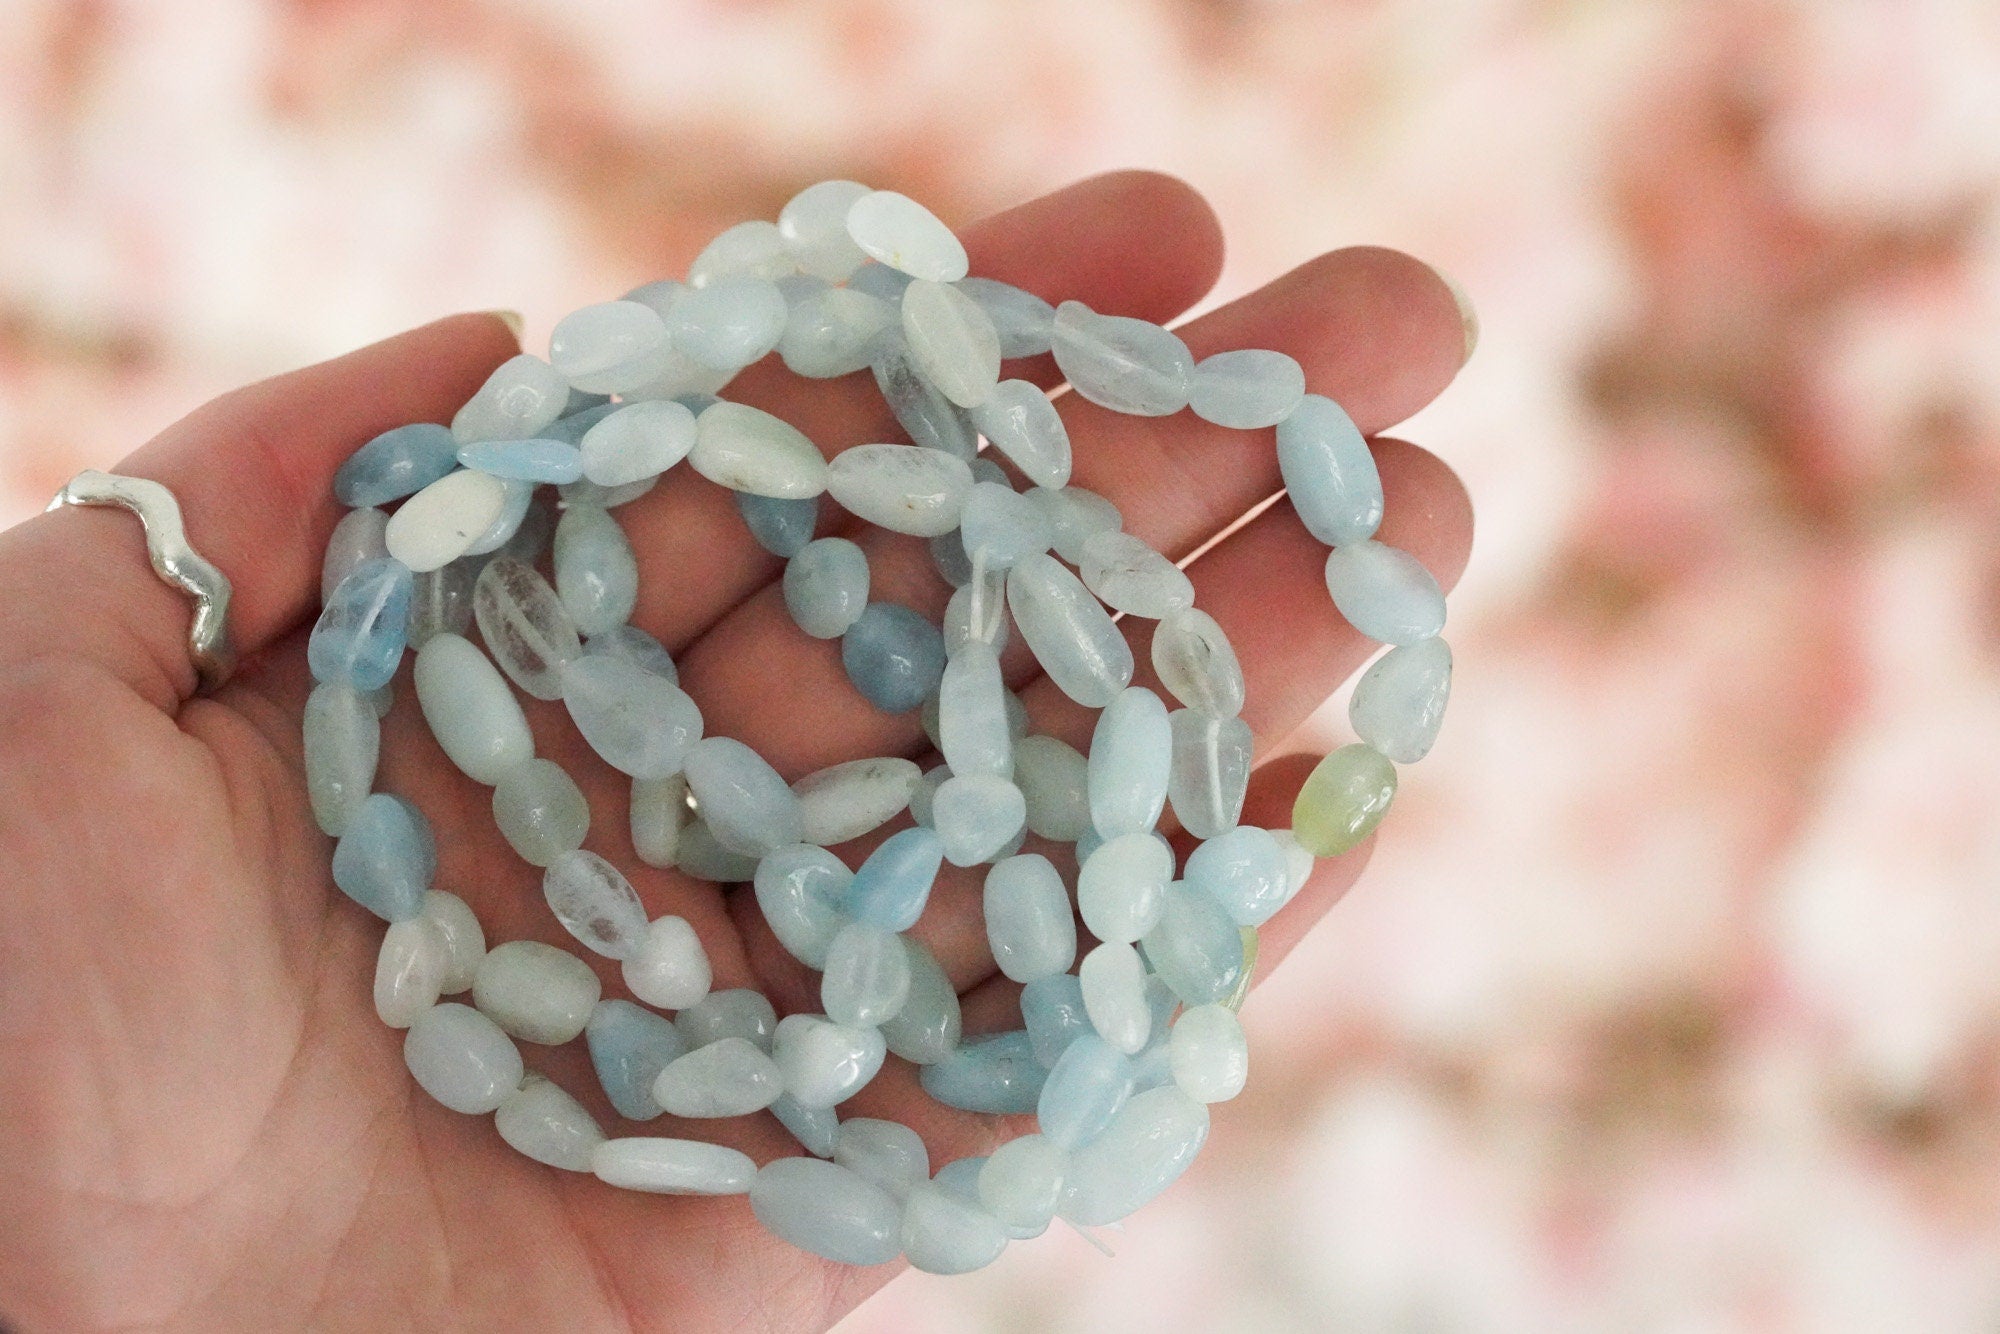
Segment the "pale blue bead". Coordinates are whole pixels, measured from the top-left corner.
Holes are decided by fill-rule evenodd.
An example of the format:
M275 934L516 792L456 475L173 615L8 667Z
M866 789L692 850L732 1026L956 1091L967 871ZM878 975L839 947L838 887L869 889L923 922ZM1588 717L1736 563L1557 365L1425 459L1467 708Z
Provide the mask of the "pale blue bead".
M1016 286L988 278L966 277L955 285L985 310L999 336L1002 356L1009 359L1041 355L1050 351L1055 309L1049 302Z
M1045 508L1003 484L982 481L975 484L964 503L959 529L962 548L969 553L981 553L984 567L990 570L1008 569L1025 557L1046 552L1054 539Z
M987 1207L981 1197L979 1186L981 1172L988 1160L989 1154L957 1159L939 1168L932 1178L932 1185L969 1205L986 1212ZM1007 1236L1016 1240L1029 1239L1042 1235L1047 1229L1047 1223L1034 1227L1017 1227L996 1219Z
M563 440L548 438L533 438L519 441L485 441L463 445L458 451L458 461L465 467L501 478L559 484L575 481L583 475L583 459L578 447Z
M1189 405L1198 417L1233 429L1257 429L1273 426L1289 417L1298 406L1305 392L1304 370L1294 358L1275 351L1248 349L1216 353L1195 365L1190 386Z
M959 530L955 530L928 539L928 548L934 564L941 577L955 589L967 586L972 580L973 567Z
M1238 926L1258 926L1268 919L1289 897L1290 876L1288 859L1282 846L1267 830L1253 826L1240 826L1203 842L1189 855L1184 873L1187 886L1215 898Z
M993 774L954 775L937 790L932 803L932 824L948 862L961 867L979 864L1003 853L1025 828L1026 798L1010 780Z
M888 338L886 346L873 363L872 371L885 403L914 444L941 450L968 461L977 454L977 437L965 413L922 377L915 367L899 337Z
M1016 626L1051 680L1073 700L1090 708L1105 708L1130 681L1134 664L1130 646L1106 610L1071 571L1046 552L1022 560L1008 573L1007 602Z
M829 1158L836 1147L840 1123L837 1111L833 1107L807 1108L787 1094L779 1097L768 1109L806 1150L820 1158Z
M846 538L828 537L810 542L788 561L783 580L783 597L794 622L811 637L826 639L844 635L867 610L870 574L867 557L859 546Z
M1025 1031L1018 1030L968 1042L942 1061L923 1067L920 1077L922 1088L936 1101L962 1110L994 1114L1020 1114L1034 1111L1047 1076Z
M380 719L370 697L344 684L328 683L315 686L306 702L303 718L303 758L309 798L320 828L330 836L339 836L371 792L380 752Z
M703 735L703 721L698 707L678 686L630 663L607 655L581 655L564 666L561 673L562 698L583 739L611 766L637 779L661 779L680 772L687 751Z
M927 1065L946 1058L957 1046L962 1036L963 1016L957 991L929 948L907 935L899 936L910 965L910 989L903 1005L895 1016L880 1026L889 1051L914 1064Z
M1208 1108L1168 1085L1133 1096L1098 1138L1071 1156L1059 1208L1060 1216L1080 1226L1098 1226L1118 1221L1144 1206L1169 1186L1191 1165L1206 1139L1210 1123Z
M1173 746L1172 733L1164 705L1151 690L1137 686L1124 689L1103 709L1095 725L1087 762L1087 789L1094 828L1105 839L1152 830L1157 824L1168 793Z
M1133 1076L1132 1059L1092 1033L1072 1042L1051 1069L1038 1101L1037 1113L1040 1132L1065 1150L1074 1150L1099 1135L1124 1104L1130 1092Z
M339 466L333 481L334 498L349 508L377 506L415 493L457 468L457 445L448 427L430 423L418 423L392 429L371 439Z
M604 402L569 411L541 432L541 437L580 447L584 436L592 427L625 405L617 403Z
M1007 695L996 650L988 644L975 641L963 644L945 665L937 695L939 747L954 775L989 774L1011 779L1013 771L1013 741L1006 703Z
M739 513L754 539L767 551L780 557L793 557L812 541L819 514L819 498L788 499L755 495L747 492L735 492L734 497Z
M1333 549L1324 568L1327 586L1337 609L1355 630L1369 638L1396 645L1412 644L1439 634L1446 620L1445 597L1434 576L1410 553L1369 539Z
M886 713L904 713L918 708L937 685L946 662L940 629L912 609L895 603L872 601L842 637L842 663L849 680L868 702Z
M750 747L731 737L707 737L691 747L684 760L685 777L700 809L702 819L725 849L748 856L762 857L781 846L801 842L804 831L803 812L796 795L776 770Z
M853 873L835 856L821 847L802 843L774 851L760 860L754 874L754 890L759 908L780 944L798 960L816 970L823 968L830 942L848 920L842 908Z
M1059 874L1047 858L1035 853L1001 859L988 873L983 888L983 914L991 951L1001 972L1010 979L1026 983L1064 972L1073 963L1076 949L1076 930L1070 899Z
M1282 479L1303 525L1320 541L1337 546L1371 537L1381 522L1385 506L1382 485L1372 453L1357 427L1337 402L1319 395L1306 395L1294 412L1277 426L1276 441Z
M627 999L602 999L594 1009L585 1030L589 1054L601 1085L617 1113L628 1120L643 1121L659 1116L662 1111L651 1090L661 1070L686 1052L686 1044L670 1020Z
M1190 835L1204 839L1226 832L1237 824L1247 790L1253 757L1253 735L1241 717L1219 717L1197 709L1174 710L1169 719L1173 735L1173 758L1169 792L1176 818Z
M652 635L632 625L620 624L591 636L584 642L583 653L620 659L673 683L678 683L678 671L667 649Z
M1044 1067L1052 1067L1075 1040L1094 1031L1084 1004L1080 980L1074 973L1059 973L1035 979L1024 986L1020 998L1020 1011L1035 1059Z
M1149 967L1188 1005L1220 1002L1232 994L1244 969L1244 944L1241 930L1218 901L1208 893L1192 889L1182 881L1169 884L1160 920L1140 942Z
M637 557L621 524L602 509L591 505L571 505L565 509L554 534L553 559L557 591L578 630L585 635L605 632L627 621L636 605L638 582Z
M740 1038L766 1052L771 1049L778 1020L771 1002L758 991L745 988L733 988L710 992L706 997L678 1013L675 1019L676 1028L690 1049L700 1048L730 1037Z
M816 1158L791 1156L775 1159L760 1169L750 1185L749 1199L754 1217L774 1236L812 1254L841 1264L858 1266L884 1264L900 1253L900 1212L894 1199L884 1190L847 1169Z
M972 424L1037 486L1060 489L1066 485L1072 472L1072 447L1061 415L1040 386L1030 381L1015 379L1002 381L986 399L970 412Z
M323 555L320 591L322 603L328 599L347 574L368 560L384 558L387 554L385 535L388 516L377 508L362 508L348 511L336 524Z
M516 479L502 479L504 490L504 503L500 513L487 528L467 549L462 558L486 555L506 546L525 523L533 505L537 483Z
M675 867L684 873L698 879L720 884L746 883L752 879L759 863L756 858L734 852L721 846L705 821L697 819L684 826L675 850Z
M403 563L387 557L365 562L344 578L326 603L309 637L308 664L316 681L348 684L365 693L387 684L394 675L406 644L408 612L413 592L413 575Z
M1194 362L1184 342L1175 334L1152 322L1126 317L1097 314L1082 302L1071 300L1058 306L1053 326L1052 347L1057 364L1074 390L1090 401L1119 412L1144 416L1164 416L1178 411L1187 404Z
M775 348L784 331L789 312L784 297L771 282L750 275L735 275L718 279L698 289L691 289L674 304L666 320L674 349L696 362L717 371L733 370L758 360Z
M1435 637L1392 649L1372 664L1357 682L1350 703L1350 721L1359 737L1394 762L1412 764L1427 755L1437 736L1449 697L1453 663L1451 650L1444 639Z
M943 860L943 846L935 832L919 827L897 832L877 847L862 864L848 886L843 909L855 920L890 931L907 931L920 918Z
M436 846L429 823L415 806L401 797L376 792L363 802L335 846L331 872L336 885L351 898L386 921L396 922L418 917L437 868Z

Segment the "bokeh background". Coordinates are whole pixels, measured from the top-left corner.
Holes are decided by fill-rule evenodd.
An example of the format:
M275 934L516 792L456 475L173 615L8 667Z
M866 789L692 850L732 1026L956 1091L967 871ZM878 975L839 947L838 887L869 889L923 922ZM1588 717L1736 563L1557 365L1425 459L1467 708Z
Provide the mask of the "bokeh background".
M1477 356L1446 396L1405 428L1468 478L1482 530L1453 614L1459 681L1445 738L1409 783L1364 882L1249 1004L1254 1078L1187 1179L1128 1225L1111 1261L1059 1229L969 1280L902 1279L846 1321L846 1331L1988 1331L2000 1327L2000 688L2000 8L1975 0L1633 3L1591 0L878 0L840 5L633 0L0 0L0 523L27 516L77 468L104 465L212 393L458 308L519 307L534 347L561 312L681 268L711 233L829 175L903 189L964 221L1094 170L1137 164L1177 172L1208 192L1230 238L1223 298L1341 243L1388 243L1427 258L1469 290L1484 323Z

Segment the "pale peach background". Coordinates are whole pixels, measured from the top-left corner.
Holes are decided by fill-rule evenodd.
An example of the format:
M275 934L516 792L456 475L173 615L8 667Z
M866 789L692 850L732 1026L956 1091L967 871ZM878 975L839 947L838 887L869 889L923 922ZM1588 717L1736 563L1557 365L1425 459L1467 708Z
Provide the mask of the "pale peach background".
M457 308L520 307L533 345L564 310L680 268L710 233L828 175L905 189L961 221L1103 167L1171 169L1210 193L1228 229L1230 296L1327 247L1368 240L1412 250L1462 282L1484 318L1479 355L1444 399L1405 428L1467 476L1483 526L1452 616L1460 672L1446 737L1413 775L1364 883L1250 1005L1254 1080L1188 1179L1129 1225L1111 1262L1060 1229L972 1279L903 1279L844 1324L849 1331L1976 1331L2000 1326L2000 294L2000 10L1973 0L1649 4L1583 0L884 0L850 5L624 0L138 0L92 3L0 2L0 521L25 516L78 467L103 465L211 393Z

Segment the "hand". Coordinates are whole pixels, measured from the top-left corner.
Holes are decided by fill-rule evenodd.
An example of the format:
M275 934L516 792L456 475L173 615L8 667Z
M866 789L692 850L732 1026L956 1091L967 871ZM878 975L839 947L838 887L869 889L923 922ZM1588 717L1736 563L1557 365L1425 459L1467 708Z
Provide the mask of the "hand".
M146 1325L207 1330L297 1328L819 1329L896 1272L833 1267L766 1237L743 1201L631 1194L519 1158L484 1119L451 1114L417 1090L370 1000L381 923L336 892L302 781L300 727L322 549L339 512L329 489L334 468L371 435L407 421L446 420L516 343L499 317L457 316L219 399L171 428L116 469L164 481L181 498L192 542L235 581L231 631L244 665L220 694L194 699L186 601L149 572L137 523L121 511L60 509L0 534L0 1073L0 1317L31 1329ZM727 494L683 467L619 513L644 564L635 622L668 645L712 733L745 739L790 778L850 757L925 753L918 717L878 714L844 682L836 642L810 640L789 624L776 583L781 563L752 544ZM1434 272L1395 252L1360 248L1330 253L1182 329L1197 356L1237 346L1285 350L1371 434L1413 413L1453 378L1466 350L1459 308ZM980 223L966 234L974 271L1108 311L1167 321L1204 295L1220 270L1221 237L1206 204L1176 180L1128 172L1084 182ZM1192 566L1199 601L1232 635L1249 679L1248 720L1266 757L1374 650L1339 620L1322 584L1323 551L1282 502L1249 522ZM1280 488L1269 433L1226 432L1191 417L1123 418L1071 397L1061 404L1077 447L1075 481L1114 500L1132 530L1175 557L1194 550ZM651 912L685 915L706 943L718 986L758 986L784 1011L818 1009L816 979L777 947L748 894L643 866L628 842L625 780L589 754L559 705L526 700L539 748L583 783L594 812L589 843L631 876ZM575 949L542 903L539 871L515 858L493 829L489 793L451 767L423 728L405 670L385 730L378 787L416 800L439 834L439 884L469 901L493 942L530 936ZM1407 443L1376 440L1389 509L1383 539L1412 550L1449 586L1466 561L1472 518L1463 488L1438 459ZM869 376L801 382L767 361L727 391L790 419L826 450L896 436ZM1018 1026L1011 987L993 972L978 911L978 875L943 879L919 928L964 994L969 1032ZM902 1118L926 1137L934 1165L989 1149L1021 1126L935 1107L896 1060L844 1113ZM609 1132L720 1138L763 1160L800 1149L768 1116L697 1125L618 1122L577 1043L525 1054L599 1115ZM946 594L920 541L868 530L875 594L938 616ZM1260 975L1341 895L1365 861L1367 846L1330 862L1264 931ZM1086 741L1089 718L1036 676L1017 642L1007 660L1040 730ZM1307 758L1260 767L1243 820L1283 827ZM1128 620L1143 665L1150 623ZM616 968L585 954L620 995Z

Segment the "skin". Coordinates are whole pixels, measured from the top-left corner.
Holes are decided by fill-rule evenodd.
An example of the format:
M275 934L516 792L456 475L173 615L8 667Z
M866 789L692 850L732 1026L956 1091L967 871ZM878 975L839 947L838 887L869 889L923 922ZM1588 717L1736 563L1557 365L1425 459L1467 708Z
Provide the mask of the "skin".
M0 1313L25 1328L803 1330L825 1328L899 1270L832 1267L765 1236L743 1201L630 1194L519 1158L484 1120L446 1112L417 1090L370 1000L381 923L338 894L304 793L299 729L323 544L340 513L328 486L336 465L376 432L413 420L443 421L517 345L501 317L466 314L225 396L178 423L115 467L173 487L195 542L236 584L231 630L244 664L218 695L198 698L185 649L187 603L149 572L137 523L118 511L61 509L0 534L0 1020ZM917 717L876 714L843 681L835 643L808 642L787 622L775 582L781 565L750 542L727 495L683 468L619 513L643 562L638 623L670 647L712 733L744 739L791 777L861 754L907 754L931 765ZM1355 248L1327 254L1182 328L1195 354L1257 345L1286 351L1373 436L1428 402L1457 373L1470 341L1457 303L1435 272L1394 251ZM981 222L966 233L974 271L1103 309L1169 321L1200 299L1220 272L1221 238L1212 212L1186 185L1162 175L1124 173L1092 179ZM1189 573L1242 656L1260 760L1243 820L1282 826L1312 756L1268 757L1373 650L1332 613L1319 572L1324 554L1281 500L1204 553ZM1132 530L1176 558L1199 548L1280 489L1271 444L1191 418L1134 419L1065 399L1080 483L1112 498ZM385 729L379 788L411 796L438 830L441 887L468 900L493 942L525 936L575 949L541 903L538 875L492 829L489 791L452 769L423 727L405 669ZM560 706L525 701L540 749L582 782L596 816L587 844L630 873L650 911L688 917L711 953L718 986L758 986L786 1010L818 1009L814 978L776 946L748 894L640 865L624 822L625 782L584 749ZM1421 448L1376 437L1390 514L1381 536L1416 553L1448 587L1465 565L1472 521L1463 487ZM741 376L729 394L784 415L828 451L894 435L867 376L803 383L766 364ZM964 994L968 1032L1011 1027L1014 989L994 972L978 917L978 877L955 872L942 879L919 928ZM842 1113L902 1118L924 1134L935 1165L992 1148L1023 1125L934 1107L894 1060ZM685 1134L742 1147L760 1161L799 1149L768 1116L718 1123L621 1123L603 1100L580 1044L526 1050L529 1062L581 1098L612 1134ZM1356 878L1366 847L1320 864L1310 884L1263 932L1260 978ZM868 532L876 592L937 616L946 593L915 540ZM1005 662L1042 730L1085 741L1090 719L1037 677L1017 642ZM1149 623L1126 620L1146 684ZM1056 384L1047 358L1007 371ZM610 962L592 957L612 994L625 994Z

